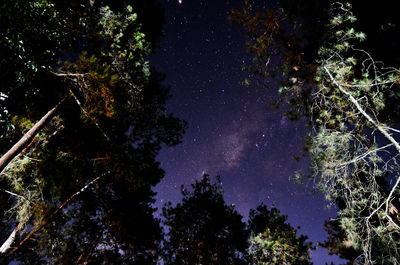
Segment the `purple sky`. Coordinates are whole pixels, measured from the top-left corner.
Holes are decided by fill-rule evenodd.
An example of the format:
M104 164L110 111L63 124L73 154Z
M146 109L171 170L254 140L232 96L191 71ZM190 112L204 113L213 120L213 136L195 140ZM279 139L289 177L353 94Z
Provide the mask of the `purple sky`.
M300 233L307 235L313 242L324 241L326 234L323 229L323 221L335 215L334 211L327 210L323 195L312 193L310 187L290 181L297 171L305 170L309 167L307 158L297 162L292 159L301 149L301 142L306 132L303 122L294 123L284 118L281 111L272 109L268 102L277 97L278 81L268 80L269 89L262 86L241 70L242 65L251 62L250 56L245 52L245 37L239 26L228 22L227 17L231 9L240 7L240 0L181 0L160 0L166 11L166 22L164 26L164 36L161 40L161 47L151 59L152 65L167 76L166 83L171 86L172 97L168 104L168 111L190 123L182 144L172 148L164 148L158 158L162 167L166 172L166 176L157 187L157 207L168 201L175 203L180 200L180 184L189 185L206 173L212 176L219 175L222 180L227 203L234 203L238 211L246 218L250 209L256 207L262 202L269 206L273 204L286 216L293 227L301 226ZM338 263L339 258L328 256L326 250L319 248L311 253L313 261L316 265L332 262ZM249 87L241 84L245 77L253 81ZM256 1L260 5L269 1Z

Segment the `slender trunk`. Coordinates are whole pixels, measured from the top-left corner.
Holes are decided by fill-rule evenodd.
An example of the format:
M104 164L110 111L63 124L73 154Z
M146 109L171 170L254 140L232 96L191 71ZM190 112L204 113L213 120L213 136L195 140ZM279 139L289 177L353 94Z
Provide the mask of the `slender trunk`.
M10 149L0 158L0 172L2 172L11 161L13 159L26 147L27 147L32 140L38 133L51 119L66 99L69 96L65 96L61 101L41 118L23 137Z
M339 84L327 68L325 65L324 68L325 70L334 84L338 87L341 92L349 97L350 101L354 104L359 112L379 131L396 149L400 155L400 143L396 141L396 140L392 135L386 126L385 127L380 125L377 120L375 120L363 109L359 103L356 98L355 98ZM391 189L390 193L385 201L386 207L385 211L386 215L384 217L388 219L393 226L400 230L400 226L395 223L390 216L388 212L389 210L389 205L394 192L400 184L400 177L399 175L394 185ZM378 208L373 211L367 219L370 219L373 215L377 213L379 209L384 205L382 203Z
M399 154L400 152L400 145L392 136L385 127L379 125L377 121L372 118L360 105L357 100L337 82L325 65L324 68L327 73L332 81L339 89L342 93L348 96L350 100L356 107L359 112L375 127L378 131L382 133L382 134L387 140L393 144Z
M63 103L67 97L66 95L62 100L58 102L56 106L54 107L48 112L15 144L9 151L0 158L0 171L1 173L14 158L23 154L29 147L34 141L34 138L37 134L51 119L55 114L59 108ZM9 250L15 239L16 235L23 226L29 217L19 222L19 223L13 230L7 239L0 248L0 255L4 254ZM10 194L16 196L21 197L21 196L11 192L5 191ZM25 199L24 197L21 198Z
M21 229L25 222L25 220L23 220L17 225L7 239L0 248L0 255L6 252L11 246L15 239L16 233Z
M39 226L32 231L8 254L9 256L14 254L21 246L35 234L43 228L49 222L49 218L53 217L54 216L59 212L70 202L77 196L83 192L101 178L106 175L110 173L110 171L108 171L103 174L95 178L79 190L73 194L65 201L55 210L52 212L48 214L43 218L44 220ZM0 255L2 254L1 252Z

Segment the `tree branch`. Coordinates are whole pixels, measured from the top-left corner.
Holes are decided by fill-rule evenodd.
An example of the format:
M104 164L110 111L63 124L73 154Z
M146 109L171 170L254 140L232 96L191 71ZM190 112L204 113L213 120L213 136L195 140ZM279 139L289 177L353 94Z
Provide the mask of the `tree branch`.
M0 158L0 174L2 174L4 170L11 161L13 159L26 147L29 145L32 140L39 132L51 119L55 115L59 108L63 103L70 95L66 95L62 100L57 103L55 107L54 107L43 116L25 135L10 149Z
M341 92L348 96L350 100L356 107L361 114L374 126L377 130L383 134L383 136L393 144L398 152L400 153L400 145L391 135L385 128L381 126L363 109L355 98L338 83L334 78L325 65L324 69L327 73L334 84L338 87Z
M8 250L11 246L15 239L16 233L22 228L25 223L25 220L21 220L17 226L16 226L7 239L2 245L0 248L0 256L4 253L8 251Z
M83 107L81 103L77 97L76 96L70 88L69 90L72 96L81 110L87 118L91 120L99 130L107 141L110 141L110 139L105 133L97 122L91 117L90 116L87 112Z
M54 216L60 211L70 202L77 196L87 189L90 186L100 179L102 177L111 172L109 171L108 171L97 177L92 180L82 188L73 194L53 212L44 216L44 221L36 228L32 231L9 253L9 256L13 255L19 248L37 232L43 228L49 221L50 217ZM2 254L1 252L0 255Z
M392 136L387 130L387 127L383 127L378 124L378 122L373 119L360 105L356 99L337 82L325 65L324 69L329 76L332 81L339 89L342 93L348 96L350 100L356 107L361 114L380 132L382 133L385 138L391 142L400 154L400 145ZM397 229L400 229L400 228L391 218L388 213L389 203L394 192L400 184L400 177L398 177L395 184L392 188L386 200L385 199L386 208L385 212L386 216ZM377 213L378 209L382 207L383 204L377 208L367 219L369 219L373 214Z

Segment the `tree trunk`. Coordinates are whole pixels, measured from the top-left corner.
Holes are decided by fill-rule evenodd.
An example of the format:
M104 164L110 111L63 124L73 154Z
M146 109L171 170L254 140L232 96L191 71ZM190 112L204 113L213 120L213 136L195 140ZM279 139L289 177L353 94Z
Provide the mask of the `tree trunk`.
M22 228L25 223L25 220L23 220L17 225L7 239L0 248L0 255L8 251L8 250L11 246L15 239L16 233Z
M8 254L10 256L14 254L20 247L36 233L42 229L48 222L50 217L55 216L60 211L70 202L76 197L79 195L100 179L106 175L111 173L112 172L108 171L97 177L92 180L82 188L73 194L65 201L55 210L53 212L49 213L44 216L44 221L36 228L32 231ZM12 234L8 237L11 238L10 242L6 242L10 240L8 239L3 245L7 243L10 246L15 238L15 235ZM0 256L5 253L0 252ZM14 233L15 229L14 231L11 233Z
M32 140L38 133L51 119L55 114L59 108L61 106L68 96L65 96L61 101L41 118L23 137L8 151L0 158L0 172L2 172L10 162L13 159L26 147L27 147Z

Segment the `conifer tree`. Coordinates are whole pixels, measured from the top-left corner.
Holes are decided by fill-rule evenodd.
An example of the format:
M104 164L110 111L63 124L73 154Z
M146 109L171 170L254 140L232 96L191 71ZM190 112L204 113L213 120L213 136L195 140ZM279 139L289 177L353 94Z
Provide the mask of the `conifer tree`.
M304 265L311 265L310 256L310 251L312 248L312 244L307 242L307 237L303 235L297 236L297 230L287 223L287 216L281 214L277 208L273 207L269 210L264 204L260 204L255 210L251 210L249 216L249 229L251 233L249 242L248 255L249 264L259 265L264 264L285 264L289 265L293 264Z
M400 264L399 243L400 234L398 156L400 149L397 124L400 118L398 108L400 71L396 68L389 67L373 57L373 53L381 58L390 57L390 62L396 62L397 56L381 49L373 49L382 41L388 25L394 27L391 21L382 22L382 28L374 31L375 39L369 42L366 34L356 27L375 26L368 21L358 21L352 10L352 4L341 2L334 3L327 13L321 9L316 17L327 23L317 23L313 17L305 17L304 23L310 27L306 29L297 23L303 18L298 16L289 17L297 12L288 5L288 1L282 1L284 9L270 11L265 15L253 15L249 4L245 5L243 12L234 12L231 17L243 26L249 36L250 50L256 54L255 67L263 78L272 71L264 66L273 58L280 60L278 64L282 73L281 100L289 106L288 116L295 119L304 114L309 120L310 133L305 147L312 159L312 176L317 186L325 195L327 200L338 206L338 219L339 231L344 231L343 240L337 248L345 247L360 255L353 260L361 264ZM324 27L324 34L314 35L313 44L307 39L301 38L314 30ZM390 40L394 35L386 34L390 42L382 45L386 47L398 40ZM375 17L388 17L392 12L377 13ZM304 4L310 12L314 9L312 2ZM364 5L359 1L353 1L359 8ZM311 20L314 24L306 23ZM328 242L327 246L334 246Z
M162 234L159 221L153 217L154 192L150 189L161 180L164 174L155 158L163 144L172 145L179 143L186 124L165 111L165 103L168 97L168 89L161 84L163 77L151 69L145 58L157 44L157 36L160 28L159 11L151 1L124 1L116 3L112 1L6 1L1 5L0 18L2 26L0 30L1 76L0 138L0 150L4 154L51 109L56 110L27 139L7 161L1 173L1 243L2 263L13 260L23 264L49 263L69 264L156 264ZM145 12L154 12L156 23L145 25Z
M179 203L174 207L170 204L165 205L163 212L164 222L169 231L167 236L167 240L164 244L165 252L164 258L165 264L216 264L246 264L247 232L245 223L242 220L242 216L235 210L233 205L229 206L224 201L221 183L212 183L210 178L205 174L202 179L191 185L191 190L181 187L183 198L181 203Z

